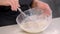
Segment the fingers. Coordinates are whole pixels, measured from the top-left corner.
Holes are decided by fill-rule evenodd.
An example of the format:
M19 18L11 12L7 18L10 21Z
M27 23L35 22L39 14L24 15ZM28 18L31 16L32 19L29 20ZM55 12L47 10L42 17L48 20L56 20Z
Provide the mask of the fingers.
M40 6L40 10L41 8L44 12L44 14L49 15L51 15L51 10L48 4L43 2L40 2L41 4L37 6Z
M33 8L37 7L38 8L42 10L45 16L46 15L50 15L51 14L51 10L48 4L41 1L35 1L33 4Z
M1 0L0 3L0 5L9 6L11 6L11 9L15 11L17 11L17 8L20 7L19 2L19 0Z
M11 8L13 11L17 11L17 8L20 7L18 0L10 0L10 2L9 2L11 6Z

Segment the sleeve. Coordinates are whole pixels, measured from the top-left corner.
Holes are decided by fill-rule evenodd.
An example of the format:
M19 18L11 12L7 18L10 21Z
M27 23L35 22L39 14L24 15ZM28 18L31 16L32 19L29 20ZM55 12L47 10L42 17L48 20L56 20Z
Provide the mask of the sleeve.
M21 9L24 11L28 9L29 9L30 6L32 2L32 0L19 0L20 6L21 4Z

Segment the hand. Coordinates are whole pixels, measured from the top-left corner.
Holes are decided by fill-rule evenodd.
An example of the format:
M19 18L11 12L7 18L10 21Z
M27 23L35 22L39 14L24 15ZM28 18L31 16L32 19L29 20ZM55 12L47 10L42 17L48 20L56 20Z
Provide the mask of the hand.
M15 11L17 11L17 8L20 7L18 0L1 0L0 3L0 5L9 6L11 6L11 9Z
M36 7L42 10L43 10L45 16L46 15L51 15L51 11L52 12L48 4L38 0L34 0L32 6L32 8Z

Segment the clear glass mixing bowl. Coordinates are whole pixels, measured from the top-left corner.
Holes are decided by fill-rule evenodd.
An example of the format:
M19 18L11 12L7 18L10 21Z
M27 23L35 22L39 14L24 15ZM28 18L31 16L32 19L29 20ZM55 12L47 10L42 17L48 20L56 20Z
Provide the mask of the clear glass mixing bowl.
M43 11L39 9L35 8L34 8L24 11L25 14L29 16L25 16L21 13L18 15L16 20L18 25L19 25L22 30L30 33L37 33L43 31L48 27L52 20L52 13L50 11L51 14L49 16L45 15L43 15Z

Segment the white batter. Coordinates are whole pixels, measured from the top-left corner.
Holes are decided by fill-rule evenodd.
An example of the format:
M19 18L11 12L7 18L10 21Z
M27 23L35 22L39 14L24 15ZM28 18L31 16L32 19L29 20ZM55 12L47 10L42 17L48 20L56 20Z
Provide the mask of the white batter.
M48 23L47 20L42 19L41 17L41 20L39 16L38 18L35 14L34 16L30 16L24 20L23 21L20 25L20 28L27 32L33 33L37 33L42 31L46 28Z

